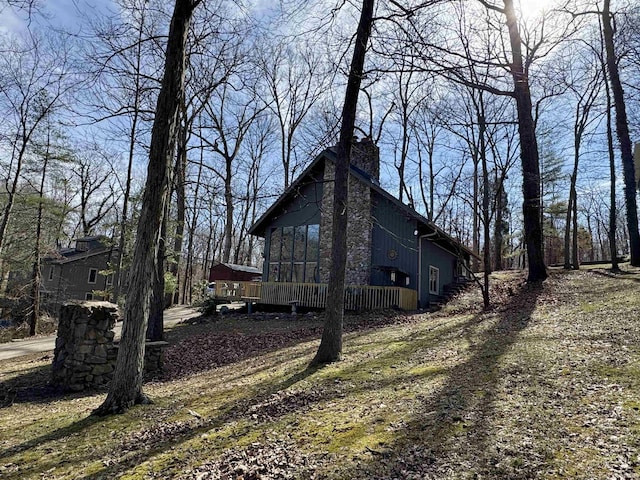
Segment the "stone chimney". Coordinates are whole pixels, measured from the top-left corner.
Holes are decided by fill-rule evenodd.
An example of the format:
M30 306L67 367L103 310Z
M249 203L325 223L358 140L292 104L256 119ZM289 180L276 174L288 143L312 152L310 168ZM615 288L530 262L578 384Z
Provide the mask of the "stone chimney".
M358 141L357 137L354 137L352 145L351 158L351 164L370 176L374 183L379 183L380 170L379 149L370 137L365 137L360 141Z

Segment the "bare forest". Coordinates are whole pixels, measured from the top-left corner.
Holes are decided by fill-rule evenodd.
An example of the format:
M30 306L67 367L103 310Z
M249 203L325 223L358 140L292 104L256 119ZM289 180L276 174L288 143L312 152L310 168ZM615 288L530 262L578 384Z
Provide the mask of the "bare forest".
M157 258L148 261L149 290L164 293L165 303L193 303L201 297L214 261L262 267L263 241L248 234L250 227L324 148L338 144L344 135L344 111L362 2L112 0L94 8L86 2L1 1L0 8L0 291L2 314L9 317L7 305L22 304L21 315L35 328L48 300L41 297L42 261L82 237L103 236L122 254L100 276L116 275L116 282L95 295L124 305L135 273L136 245L142 245L140 218L160 244ZM474 269L487 277L492 270L528 268L530 282L545 280L547 265L576 269L585 262L628 260L640 266L640 252L632 146L640 133L640 10L638 1L389 0L375 3L354 100L353 136L369 137L380 147L380 185L478 254ZM172 35L180 34L179 56L170 61ZM149 186L152 172L161 186L154 201ZM181 33L175 31L180 6L186 11Z

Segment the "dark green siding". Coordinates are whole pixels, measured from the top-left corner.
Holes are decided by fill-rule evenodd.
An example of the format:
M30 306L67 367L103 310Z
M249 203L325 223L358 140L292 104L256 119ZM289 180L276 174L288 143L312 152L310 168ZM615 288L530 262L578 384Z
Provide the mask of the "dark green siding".
M320 210L322 195L322 182L317 182L302 185L298 188L297 192L284 201L272 214L270 219L269 226L265 231L265 240L264 253L265 259L263 265L263 279L267 278L269 265L270 235L272 227L293 226L315 224L320 224Z
M439 294L441 295L443 290L443 286L453 282L456 269L456 256L431 242L428 238L423 237L421 240L422 251L421 268L422 279L419 292L420 306L424 307L428 306L429 300L433 300L433 296L429 294L429 267L433 266L439 269Z
M409 217L389 201L373 193L373 209L372 262L371 285L388 286L393 284L390 277L390 270L395 269L409 276L409 285L399 285L412 289L417 289L418 247L415 232L417 228L417 221ZM390 253L398 254L394 259Z

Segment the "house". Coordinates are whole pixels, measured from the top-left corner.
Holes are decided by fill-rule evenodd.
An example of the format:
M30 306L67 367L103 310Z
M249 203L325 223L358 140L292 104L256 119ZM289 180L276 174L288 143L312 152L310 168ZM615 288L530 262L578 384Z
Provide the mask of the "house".
M114 274L104 275L105 271L111 270L118 258L118 251L105 236L90 236L75 239L75 247L60 249L43 260L42 269L42 292L48 301L58 305L68 300L96 300L104 297L97 293L111 290L114 282Z
M415 307L423 308L440 299L447 286L467 276L469 262L473 252L439 228L432 222L384 190L379 183L379 149L369 138L353 143L349 179L349 189L346 284L352 286L371 286L407 289L415 292ZM264 263L262 275L264 289L274 282L298 284L327 283L329 276L334 173L336 157L335 147L321 152L306 169L251 228L248 232L265 239Z
M261 280L262 270L258 268L251 266L240 265L228 263L218 263L211 266L209 277L209 282L215 282L219 280L242 281L257 281Z

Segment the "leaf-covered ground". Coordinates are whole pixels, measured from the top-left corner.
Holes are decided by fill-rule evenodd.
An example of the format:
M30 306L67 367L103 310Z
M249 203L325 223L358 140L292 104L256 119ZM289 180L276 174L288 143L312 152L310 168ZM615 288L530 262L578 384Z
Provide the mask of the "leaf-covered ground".
M493 309L482 313L478 293L470 290L435 314L364 314L347 318L344 361L321 369L307 369L318 343L323 318L312 315L292 319L286 315L229 316L217 321L176 327L170 334L172 345L167 353L167 374L145 385L156 404L135 408L123 415L100 419L88 415L104 399L104 394L60 396L45 386L51 358L29 357L0 363L0 479L38 478L324 479L559 478L609 479L640 478L640 271L626 266L627 274L613 275L603 269L565 273L557 270L541 288L524 285L520 273L494 274Z

